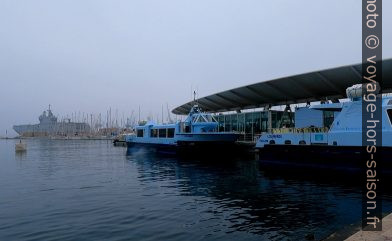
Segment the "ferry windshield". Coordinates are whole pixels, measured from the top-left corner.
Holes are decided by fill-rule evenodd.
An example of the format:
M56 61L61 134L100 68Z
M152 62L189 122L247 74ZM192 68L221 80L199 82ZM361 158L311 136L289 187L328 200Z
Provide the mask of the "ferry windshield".
M193 117L193 122L217 122L212 116L208 115L198 115L197 117Z
M209 123L210 122L217 122L217 121L213 116L209 115L206 116L206 117Z
M387 111L388 115L391 125L392 125L392 109L388 109Z

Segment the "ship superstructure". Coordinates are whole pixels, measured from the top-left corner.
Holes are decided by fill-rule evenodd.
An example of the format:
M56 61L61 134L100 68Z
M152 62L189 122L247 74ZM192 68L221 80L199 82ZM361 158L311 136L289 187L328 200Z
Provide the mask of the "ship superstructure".
M298 166L304 165L309 166L343 168L360 169L363 163L362 128L362 85L356 85L347 89L347 96L350 101L335 103L322 103L322 104L304 107L296 111L296 128L288 128L274 129L270 132L262 135L256 144L256 147L259 151L259 156L263 163L276 164L290 164ZM382 124L382 145L377 146L377 151L380 153L382 160L387 161L382 164L385 170L392 170L392 163L385 160L389 160L392 153L392 97L388 95L382 95L382 119L379 124ZM325 126L326 122L323 123L323 118L327 114L333 118L331 126Z
M257 148L262 148L267 145L295 145L306 146L318 145L344 147L362 147L362 103L361 99L362 89L362 85L356 85L347 89L347 96L350 101L339 103L327 103L306 107L296 111L298 120L302 120L296 122L296 128L278 129L273 129L271 133L267 133L261 136L256 145ZM384 147L392 148L392 96L382 96L382 143ZM332 113L333 120L330 126L323 126L323 115L328 112Z
M90 132L90 127L87 123L77 122L72 122L68 119L64 121L58 122L58 120L49 107L48 111L44 111L39 117L39 124L16 125L12 127L20 136L27 137L34 137L57 136L77 136L85 134Z

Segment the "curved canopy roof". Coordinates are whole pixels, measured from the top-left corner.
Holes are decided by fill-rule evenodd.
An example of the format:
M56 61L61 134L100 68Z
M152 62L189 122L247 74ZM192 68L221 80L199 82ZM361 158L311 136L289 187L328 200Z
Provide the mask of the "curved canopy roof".
M211 112L219 112L248 109L269 106L276 106L290 104L303 103L328 99L332 100L346 98L346 88L361 82L361 64L355 65L345 66L336 68L296 75L258 83L232 89L200 98L196 100L198 104L204 111ZM383 93L392 92L392 59L385 59L383 62ZM192 101L175 108L172 112L175 114L187 114L195 102Z

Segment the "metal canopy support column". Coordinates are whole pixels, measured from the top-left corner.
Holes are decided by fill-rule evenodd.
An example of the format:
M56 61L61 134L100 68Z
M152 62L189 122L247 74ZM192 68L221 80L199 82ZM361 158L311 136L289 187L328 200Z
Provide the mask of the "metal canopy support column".
M267 131L270 132L272 131L272 113L270 109L271 107L269 104L266 108L265 106L265 111L267 111L268 117L267 122L268 124Z

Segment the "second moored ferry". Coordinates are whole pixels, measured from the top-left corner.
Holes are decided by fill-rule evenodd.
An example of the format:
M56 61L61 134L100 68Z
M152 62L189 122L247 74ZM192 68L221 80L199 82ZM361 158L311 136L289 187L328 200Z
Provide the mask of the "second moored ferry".
M191 110L185 121L171 124L157 124L151 121L150 121L143 125L135 126L135 134L128 134L125 138L128 148L141 147L153 147L162 152L166 152L175 153L185 151L212 151L208 153L212 155L214 151L219 152L223 150L231 150L227 147L234 147L239 135L233 132L217 132L218 128L218 122L211 114L203 112L198 105L194 105Z
M309 164L313 166L332 166L341 167L360 168L363 160L362 152L363 148L362 143L362 85L356 85L347 89L347 95L349 101L341 103L325 103L318 105L304 107L296 111L296 128L276 129L261 136L257 142L256 147L259 151L261 160L265 163L278 164L292 164L296 165ZM383 95L382 98L382 119L379 124L382 128L382 145L377 146L378 153L381 153L382 160L386 160L390 159L392 152L392 96ZM333 123L329 126L323 126L323 117L327 112L332 113ZM392 166L391 162L384 162L383 167L392 170Z

